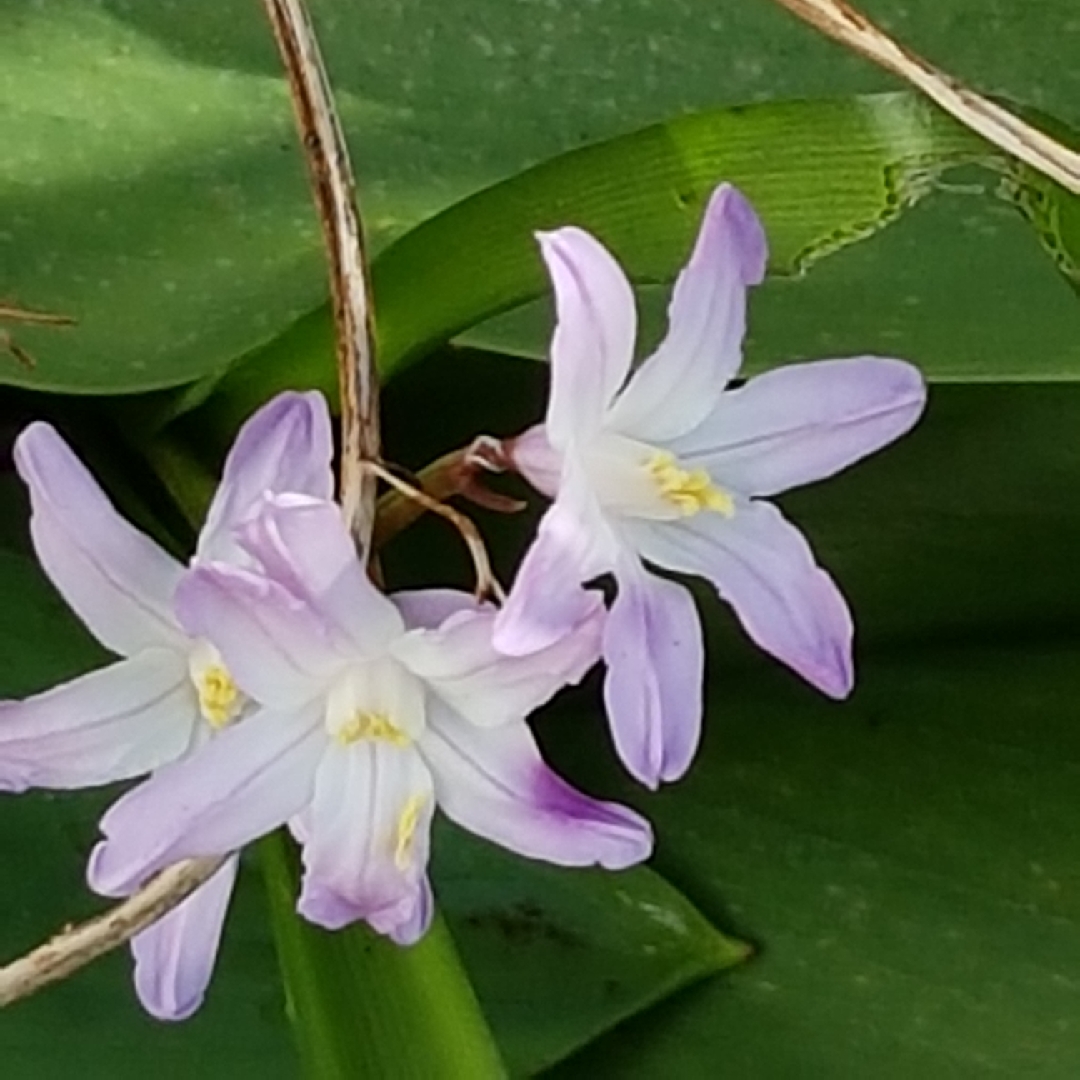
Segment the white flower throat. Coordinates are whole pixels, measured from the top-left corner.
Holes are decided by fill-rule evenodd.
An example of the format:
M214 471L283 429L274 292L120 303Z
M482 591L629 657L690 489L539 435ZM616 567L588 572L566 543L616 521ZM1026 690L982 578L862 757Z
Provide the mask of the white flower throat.
M327 732L340 746L348 746L361 740L372 740L403 748L410 747L423 732L425 724L424 690L417 678L392 659L384 658L354 664L340 676L329 692L324 720Z
M354 665L338 679L328 696L324 721L328 733L340 749L347 749L366 741L407 753L416 753L415 743L425 727L424 690L419 680L398 663L387 657ZM418 830L424 819L431 796L426 792L406 789L397 792L399 808L392 827L380 842L385 844L399 870L406 873L414 858Z
M604 434L597 439L585 454L585 467L594 488L606 509L637 517L666 520L692 516L703 511L711 511L730 517L736 509L730 494L714 483L706 469L687 469L673 453L621 435Z

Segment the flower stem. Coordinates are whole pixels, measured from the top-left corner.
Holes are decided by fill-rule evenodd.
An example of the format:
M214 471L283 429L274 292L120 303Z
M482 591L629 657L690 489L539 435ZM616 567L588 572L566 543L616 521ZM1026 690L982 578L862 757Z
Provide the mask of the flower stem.
M367 560L374 521L376 481L364 463L380 461L379 387L375 358L375 334L369 269L352 168L315 34L303 0L263 0L285 69L327 252L335 326L341 405L342 437L340 499L344 516L363 559Z
M289 1005L305 1074L317 1080L350 1080L354 1077L392 1077L396 1080L486 1080L503 1077L507 1074L444 922L437 917L427 935L411 948L398 946L359 923L333 934L299 920L295 913L298 875L294 848L285 833L276 833L259 844L270 903L272 921Z

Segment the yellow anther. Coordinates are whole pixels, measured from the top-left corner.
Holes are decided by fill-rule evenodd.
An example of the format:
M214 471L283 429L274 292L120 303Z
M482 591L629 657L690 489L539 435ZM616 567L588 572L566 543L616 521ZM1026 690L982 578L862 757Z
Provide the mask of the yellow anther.
M396 830L394 861L398 869L404 872L409 868L417 829L422 811L426 803L426 797L422 795L414 795L408 799L398 819Z
M655 451L645 463L645 468L666 500L673 504L683 516L691 516L703 510L710 510L730 517L734 512L734 503L730 495L714 485L707 471L701 468L690 471L682 468L674 454L668 451Z
M243 696L225 667L219 664L211 664L200 672L196 681L196 687L201 714L211 727L218 729L222 728L235 718L243 706Z
M384 715L357 711L344 723L334 731L334 738L342 745L347 745L365 738L385 741L401 748L410 745L411 739Z

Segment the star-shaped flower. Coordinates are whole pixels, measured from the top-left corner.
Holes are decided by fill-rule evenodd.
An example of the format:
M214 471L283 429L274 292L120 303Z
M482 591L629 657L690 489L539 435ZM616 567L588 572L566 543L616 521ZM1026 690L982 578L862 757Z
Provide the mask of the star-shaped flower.
M22 701L0 701L0 790L84 788L135 777L179 760L254 710L207 638L186 634L173 615L174 594L188 569L121 517L60 435L50 425L37 421L19 435L15 448L16 465L31 494L31 536L41 565L65 600L97 639L121 660ZM292 492L328 498L332 487L332 441L326 404L319 394L285 393L254 414L237 435L200 536L194 561L248 561L233 539L233 530L260 506L267 492ZM201 1001L210 974L236 870L235 859L231 861L180 906L132 940L136 989L146 1009L160 1018L177 1019L190 1014Z
M505 657L491 646L495 610L459 592L428 590L386 597L375 588L357 558L338 506L323 500L282 496L266 500L263 512L237 532L240 542L258 568L209 563L195 568L180 586L176 608L189 633L212 639L244 693L264 706L261 712L145 782L114 805L101 822L105 837L92 858L91 881L104 893L123 893L146 876L185 857L227 854L286 822L303 846L304 876L298 910L309 919L332 930L360 918L401 943L414 942L427 928L432 908L427 872L429 829L436 806L459 825L524 855L570 866L624 867L647 857L652 847L649 825L628 809L586 798L545 767L524 717L564 685L578 680L597 659L602 615L595 601L579 607L564 636L526 657Z
M631 373L637 319L631 286L611 254L592 235L572 226L538 236L555 292L557 323L551 349L551 392L545 421L508 444L514 465L542 492L554 498L496 623L495 645L513 656L527 654L560 638L578 604L580 584L610 572L618 585L604 632L605 698L617 750L634 777L651 786L683 775L700 739L704 655L699 619L687 589L646 569L647 564L711 581L755 642L831 697L846 697L853 685L851 615L833 580L817 564L806 540L765 497L832 475L908 431L923 410L926 389L917 369L897 359L863 357L784 366L731 388L740 366L748 287L761 282L766 266L766 239L754 211L737 189L722 184L709 202L694 251L673 289L667 337L655 352Z

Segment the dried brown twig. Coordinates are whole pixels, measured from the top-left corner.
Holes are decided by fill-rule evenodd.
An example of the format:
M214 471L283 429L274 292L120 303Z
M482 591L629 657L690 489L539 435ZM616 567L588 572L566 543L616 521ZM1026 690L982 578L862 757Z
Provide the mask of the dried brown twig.
M374 327L368 268L352 170L318 45L302 0L264 0L284 63L328 253L332 299L337 335L337 355L341 399L342 441L340 499L347 522L363 558L367 558L375 515L375 477L363 464L380 460L380 427Z
M226 860L219 858L199 858L181 862L163 871L131 897L97 918L63 931L49 941L0 969L0 1007L9 1005L54 982L64 979L102 955L123 944L175 907L216 873Z
M485 474L507 471L508 465L505 449L500 441L490 436L479 436L467 447L450 452L427 466L415 477L413 487L440 504L453 497L461 496L476 504L500 513L514 513L523 510L526 505L523 501L492 491L481 483L481 477ZM428 505L413 498L411 494L396 489L381 496L378 502L373 545L376 550L416 520L429 509Z
M404 480L381 463L367 462L365 467L407 499L422 509L436 514L447 520L457 529L465 543L473 562L476 576L475 593L478 600L491 595L500 601L505 600L505 594L492 569L486 547L480 532L470 518L453 507Z
M894 40L865 16L841 0L774 0L828 36L864 56L913 85L961 122L992 143L1047 176L1075 194L1080 192L1080 155L1027 123L1006 109L967 87Z

